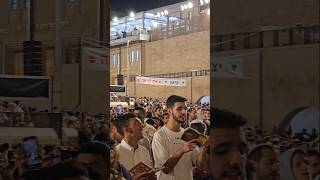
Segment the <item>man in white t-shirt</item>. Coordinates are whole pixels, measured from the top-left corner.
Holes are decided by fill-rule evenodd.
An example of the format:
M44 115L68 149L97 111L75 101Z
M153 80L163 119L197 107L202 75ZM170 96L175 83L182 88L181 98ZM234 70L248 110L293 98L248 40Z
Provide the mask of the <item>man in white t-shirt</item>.
M159 180L193 180L193 175L192 168L195 164L200 170L204 167L206 152L206 145L200 148L196 147L194 140L186 142L180 139L184 131L184 130L180 125L186 121L186 99L180 96L172 95L167 99L166 106L168 110L170 117L168 122L161 128L155 133L152 144L153 155L155 163L155 168L161 167L165 168L157 174Z
M135 115L131 113L120 115L115 122L116 122L116 126L118 131L123 137L121 143L116 146L116 150L119 156L119 161L125 168L129 170L131 169L140 162L142 162L151 167L153 167L150 153L149 152L146 148L138 144L138 142L142 137L142 131L143 125L140 120Z

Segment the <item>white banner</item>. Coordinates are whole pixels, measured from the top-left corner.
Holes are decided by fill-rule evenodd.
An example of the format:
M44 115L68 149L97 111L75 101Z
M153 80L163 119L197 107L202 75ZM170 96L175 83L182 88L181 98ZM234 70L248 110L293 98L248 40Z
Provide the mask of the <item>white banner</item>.
M186 80L181 79L177 79L159 78L146 77L140 76L136 76L136 83L141 84L155 85L164 86L186 86Z
M89 48L85 47L83 48L82 49L82 70L91 71L109 71L109 53L106 49L100 48Z

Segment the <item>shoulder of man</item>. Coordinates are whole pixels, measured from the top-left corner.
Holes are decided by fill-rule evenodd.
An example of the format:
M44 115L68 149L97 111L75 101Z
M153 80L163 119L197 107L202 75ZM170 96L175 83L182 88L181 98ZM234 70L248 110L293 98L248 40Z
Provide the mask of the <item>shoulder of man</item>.
M165 136L165 131L164 127L163 127L159 128L159 129L155 131L153 138L153 142L155 139L158 139L164 136Z

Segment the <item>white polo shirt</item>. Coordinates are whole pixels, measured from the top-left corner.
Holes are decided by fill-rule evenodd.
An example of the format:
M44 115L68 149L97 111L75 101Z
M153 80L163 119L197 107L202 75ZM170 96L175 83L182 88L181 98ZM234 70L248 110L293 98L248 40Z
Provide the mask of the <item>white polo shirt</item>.
M184 141L180 139L185 129L181 128L180 132L176 132L172 131L165 126L163 126L155 133L152 144L153 155L155 163L156 168L163 166L166 161L176 153L178 149L183 146ZM196 163L200 152L198 147L196 149L190 152L184 154L178 162L172 171L168 174L163 173L162 171L158 172L157 177L158 180L193 180L192 166Z
M118 144L115 148L119 156L119 162L128 170L132 169L132 168L140 162L142 162L151 167L153 167L151 157L149 152L145 147L138 145L138 147L139 148L135 149L128 144L128 143L123 140L122 140L120 144Z

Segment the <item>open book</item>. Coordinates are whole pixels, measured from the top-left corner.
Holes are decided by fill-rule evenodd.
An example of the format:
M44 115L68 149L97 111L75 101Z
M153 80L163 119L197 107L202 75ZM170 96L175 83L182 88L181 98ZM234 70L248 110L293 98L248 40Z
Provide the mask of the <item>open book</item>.
M182 140L186 141L186 142L191 140L196 139L196 142L199 147L201 147L205 142L207 138L205 135L201 134L196 130L192 128L187 128L184 132L181 138Z
M131 174L132 172L133 176L141 173L154 172L160 171L161 170L165 168L163 167L157 168L153 168L149 166L142 162L139 162L138 164L133 167L130 171Z

